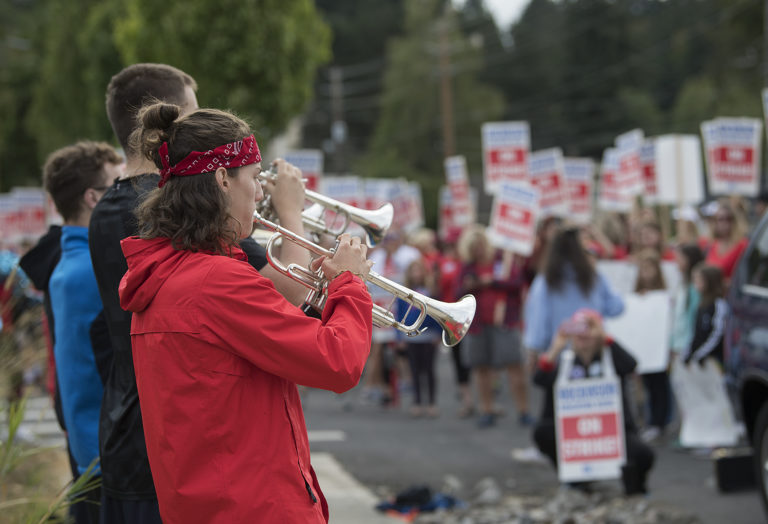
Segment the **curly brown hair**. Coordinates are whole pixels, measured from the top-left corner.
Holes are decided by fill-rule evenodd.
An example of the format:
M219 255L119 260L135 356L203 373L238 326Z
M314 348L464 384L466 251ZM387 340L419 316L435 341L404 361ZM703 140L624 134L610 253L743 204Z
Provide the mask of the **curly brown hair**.
M213 176L208 173L198 175L171 177L163 187L151 191L141 203L136 212L139 224L139 237L147 239L166 237L171 239L173 247L180 250L205 251L227 254L239 240L235 230L230 223L229 202ZM167 142L170 164L175 165L193 151L205 151L227 143L240 140L251 134L250 127L242 120L228 112L212 109L200 109L181 117L181 107L172 104L156 103L142 109L139 113L140 126L131 137L131 141L140 152L160 169L162 165L158 151L163 142ZM227 169L227 175L233 178L238 175L238 169Z
M120 164L123 160L113 147L103 142L81 141L57 150L49 155L43 167L43 184L45 189L51 196L58 211L66 222L75 219L81 211L82 197L87 189L96 187L101 184L105 163Z

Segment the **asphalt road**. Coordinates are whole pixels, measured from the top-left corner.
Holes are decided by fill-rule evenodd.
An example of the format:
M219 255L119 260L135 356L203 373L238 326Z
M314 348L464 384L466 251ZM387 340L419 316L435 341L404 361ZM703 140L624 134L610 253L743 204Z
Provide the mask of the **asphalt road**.
M438 402L442 415L436 419L414 419L408 416L409 395L404 395L400 407L383 408L361 402L361 386L342 395L316 390L309 391L304 397L304 408L313 451L330 452L354 477L376 493L395 492L416 484L426 484L436 490L441 490L447 475L460 479L462 487L458 494L470 500L473 487L484 477L493 477L507 494L554 494L558 487L556 473L547 463L516 462L511 455L513 449L531 446L530 429L519 427L513 404L504 385L499 396L499 404L509 413L490 429L477 429L474 419L459 419L456 415L458 404L449 354L441 353L438 358ZM754 524L766 522L756 490L723 495L716 489L712 461L708 458L664 444L656 446L656 462L649 479L650 501L696 513L703 524ZM539 412L540 395L533 388L531 401L533 415Z

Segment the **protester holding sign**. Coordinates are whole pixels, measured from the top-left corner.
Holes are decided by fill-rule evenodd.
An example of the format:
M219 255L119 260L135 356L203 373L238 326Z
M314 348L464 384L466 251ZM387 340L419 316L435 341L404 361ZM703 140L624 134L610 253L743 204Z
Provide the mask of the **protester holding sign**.
M724 278L729 281L741 256L748 244L745 227L745 220L737 215L736 208L726 201L719 201L713 217L713 241L707 253L706 260L707 264L717 266L722 270Z
M512 253L496 257L483 226L477 225L466 230L459 241L459 252L463 262L461 282L463 293L473 293L477 300L477 312L463 345L465 363L472 369L479 397L481 413L478 422L478 427L485 428L495 424L496 411L493 405L493 379L495 370L506 370L518 410L520 424L526 425L530 423L523 367L524 355L520 334L521 307L520 299L524 282L523 264L512 264Z
M578 228L562 229L554 236L543 265L543 271L534 279L525 304L525 324L523 341L526 348L542 353L549 347L561 323L572 316L579 309L590 308L605 316L611 317L620 315L624 308L623 300L612 290L606 279L597 272L582 244Z
M599 442L587 442L590 435L614 437L624 431L626 464L620 469L625 492L629 495L647 492L646 479L654 461L653 451L639 439L629 406L626 383L636 366L634 358L615 342L606 338L603 328L601 315L593 310L581 309L558 327L557 333L546 352L540 356L534 378L534 383L546 390L541 414L533 435L534 440L540 451L558 468L558 457L563 449L563 442L568 436L564 426L556 430L556 421L560 420L555 410L555 390L560 379L558 375L562 362L561 355L567 347L574 353L568 376L561 379L576 383L593 378L617 375L621 386L615 393L622 397L618 404L623 407L623 424L619 427L611 427L605 423L586 423L596 419L577 421L578 433L582 435L582 445L570 447L580 449L580 456L583 460L591 455L599 462L616 449ZM610 363L613 369L603 368Z

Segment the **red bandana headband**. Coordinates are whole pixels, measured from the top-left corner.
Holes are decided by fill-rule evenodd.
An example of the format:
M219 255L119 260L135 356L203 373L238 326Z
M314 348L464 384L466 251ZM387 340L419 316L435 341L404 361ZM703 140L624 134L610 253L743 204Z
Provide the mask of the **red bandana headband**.
M160 171L161 179L157 187L162 187L171 176L183 176L200 174L215 171L218 167L235 168L261 162L261 157L255 137L251 135L240 141L226 144L204 152L194 151L174 166L170 166L167 142L163 142L158 151L163 168Z

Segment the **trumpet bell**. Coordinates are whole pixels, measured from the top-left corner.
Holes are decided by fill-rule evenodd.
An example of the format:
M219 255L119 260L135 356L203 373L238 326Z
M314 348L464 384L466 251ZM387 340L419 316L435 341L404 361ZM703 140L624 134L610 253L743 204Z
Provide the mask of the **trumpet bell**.
M474 317L476 309L476 298L472 295L466 295L457 302L453 303L447 303L441 302L439 308L428 308L430 316L439 323L443 330L442 336L443 344L449 347L453 347L461 341L468 331Z

